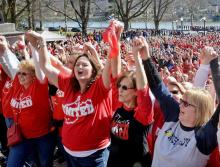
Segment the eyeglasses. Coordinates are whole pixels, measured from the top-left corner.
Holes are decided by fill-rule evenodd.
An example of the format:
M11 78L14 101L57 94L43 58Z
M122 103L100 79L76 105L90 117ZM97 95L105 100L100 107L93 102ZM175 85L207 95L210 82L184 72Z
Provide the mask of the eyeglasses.
M16 74L24 76L28 75L28 73L24 72L19 72Z
M122 88L122 90L126 90L125 91L129 89L135 89L133 88L129 88L125 85L120 85L119 83L118 88Z
M190 106L197 107L195 105L191 104L186 101L182 99L180 99L180 104L183 104L184 107L188 107Z
M173 94L179 94L179 91L178 90L169 91Z

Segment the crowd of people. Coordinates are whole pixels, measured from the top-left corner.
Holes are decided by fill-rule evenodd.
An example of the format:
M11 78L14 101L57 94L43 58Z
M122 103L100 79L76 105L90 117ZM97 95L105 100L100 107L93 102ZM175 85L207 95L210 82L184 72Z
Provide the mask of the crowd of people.
M5 166L10 167L36 166L43 167L53 167L55 149L64 158L67 167L133 167L137 166L144 167L216 167L220 166L220 156L218 146L220 140L219 121L220 73L220 68L218 62L218 56L220 52L220 34L216 32L208 33L204 35L186 35L154 36L148 31L123 31L123 24L113 19L107 29L89 34L85 37L80 32L73 35L68 35L64 41L48 42L39 34L33 31L27 31L14 45L9 45L5 37L0 35L0 85L1 91L0 132L1 152L4 156ZM16 135L20 134L19 141Z

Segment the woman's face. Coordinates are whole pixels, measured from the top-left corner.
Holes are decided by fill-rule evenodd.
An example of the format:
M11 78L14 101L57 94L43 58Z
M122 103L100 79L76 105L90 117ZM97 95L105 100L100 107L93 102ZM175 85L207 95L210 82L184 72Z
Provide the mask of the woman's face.
M119 97L119 101L123 103L129 103L136 99L135 96L136 98L136 87L135 89L133 83L131 79L126 77L127 78L123 78L119 84L118 87Z
M182 96L182 95L178 87L178 86L171 84L168 83L167 86L170 92L173 96L174 99L178 102L180 102L180 100Z
M93 68L90 62L87 58L83 56L84 57L80 57L77 61L74 68L74 72L75 76L78 81L86 81L91 79L92 73Z
M33 74L32 74L26 69L20 69L18 72L18 77L20 84L26 87L28 87L32 82L34 78Z
M183 95L182 99L180 101L180 108L179 119L182 124L187 127L195 127L196 119L196 105L192 103L194 102L188 100L186 96Z

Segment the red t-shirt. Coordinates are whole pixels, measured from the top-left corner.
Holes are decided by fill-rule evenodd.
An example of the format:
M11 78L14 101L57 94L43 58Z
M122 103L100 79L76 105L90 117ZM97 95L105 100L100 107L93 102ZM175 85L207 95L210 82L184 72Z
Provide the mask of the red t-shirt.
M61 103L62 99L64 96L64 92L58 89L56 92L56 95L53 97L52 98L53 110L54 108L53 115L53 119L58 120L63 120L64 118L64 114L62 109L62 105Z
M10 104L12 108L13 112L17 112L19 113L18 118L18 123L21 128L22 133L24 137L28 139L33 138L40 137L50 132L51 126L52 113L49 99L48 84L47 82L43 84L42 84L36 79L34 79L33 83L26 89L21 85L20 84L17 75L16 77L13 84L14 89Z
M156 100L154 104L154 121L151 132L147 137L148 143L149 143L149 147L151 155L153 155L154 147L156 139L158 135L158 131L161 129L164 123L164 116L162 112L158 101Z
M110 127L112 115L112 93L111 89L107 90L104 86L102 81L102 77L98 78L85 93L74 92L72 88L71 77L65 77L64 75L60 74L58 79L59 83L59 89L64 90L64 97L62 101L62 107L65 115L63 127L62 132L62 142L64 146L73 151L84 151L102 148L108 144L110 140Z
M64 119L64 113L62 109L62 99L64 96L64 92L58 89L56 92L56 95L51 97L52 101L53 109L53 119L57 121L63 121ZM61 138L62 132L62 126L58 128L58 133Z
M1 64L0 67L0 77L1 75L0 84L0 90L3 90L3 88L8 77L7 75L2 68ZM0 96L0 103L2 104L2 97L3 93L1 93ZM3 113L2 105L1 104L0 107L0 113Z
M53 97L52 98L53 110L54 108L53 115L53 119L58 120L63 120L64 118L64 114L62 108L62 99L64 96L64 92L62 90L58 89L56 92L56 95ZM67 71L61 70L62 75L65 75L67 77L71 75L66 72Z
M10 105L10 101L13 93L13 80L12 80L8 77L6 81L2 90L2 108L3 114L5 118L13 118L13 113Z
M206 167L220 167L220 158L219 149L217 146L216 148L211 154L210 158Z

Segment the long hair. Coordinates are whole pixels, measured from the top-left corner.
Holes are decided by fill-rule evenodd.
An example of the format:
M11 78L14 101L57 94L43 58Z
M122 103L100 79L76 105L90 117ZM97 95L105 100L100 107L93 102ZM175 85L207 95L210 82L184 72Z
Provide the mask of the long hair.
M92 66L92 73L90 81L87 84L85 92L86 91L90 88L90 87L92 84L96 79L99 73L99 69L100 70L98 66L96 66L94 62L91 60L87 54L81 54L83 55L79 55L76 59L74 65L74 67L73 68L74 68L78 60L81 57L86 57L89 61ZM73 90L77 92L80 91L80 86L79 81L75 78L77 77L73 77L72 80L72 86ZM74 69L73 69L73 73L74 71Z

